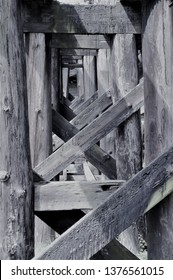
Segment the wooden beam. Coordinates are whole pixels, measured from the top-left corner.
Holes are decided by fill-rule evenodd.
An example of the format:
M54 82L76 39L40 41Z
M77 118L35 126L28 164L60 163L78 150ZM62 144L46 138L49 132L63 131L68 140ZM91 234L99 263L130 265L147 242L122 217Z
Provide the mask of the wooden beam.
M83 62L84 80L84 88L85 100L86 100L97 90L96 77L96 57L94 56L84 56L83 58Z
M111 39L110 36L106 35L88 35L74 34L76 35L70 34L53 34L52 37L52 42L51 46L57 48L62 49L82 49L84 48L86 53L89 55L88 53L90 53L90 49L104 49L108 48L111 43ZM84 51L81 50L81 54L83 52L84 54ZM91 50L91 54L93 51L94 50Z
M24 32L57 33L61 33L98 34L133 33L139 34L141 31L141 20L140 5L131 5L127 3L122 4L118 2L114 5L71 5L61 4L57 1L43 1L25 0L23 10L24 8Z
M96 118L100 114L106 109L112 105L112 100L111 96L112 90L109 90L101 96L92 103L84 110L80 113L73 119L71 120L71 124L73 124L76 128L80 130Z
M72 162L81 155L88 149L96 143L103 137L110 132L113 128L117 126L125 120L137 110L140 108L143 103L143 83L141 83L136 87L124 98L108 109L99 117L81 131L67 142L40 164L34 170L45 179L50 180L51 179L65 168Z
M91 104L98 98L98 92L95 92L92 96L85 101L75 109L74 108L74 112L76 115L82 112L83 111Z
M167 148L172 146L173 140L173 105L172 100L173 76L172 72L173 58L173 49L172 51L173 39L172 27L173 19L173 8L169 6L171 2L162 0L160 1L147 1L143 1L143 40L142 44L143 52L143 61L145 96L145 133L145 163L147 164L151 161ZM173 222L172 218L173 208L173 195L171 195L151 211L147 216L147 224L148 254L149 259L173 259ZM157 25L155 24L157 20Z
M70 106L70 107L73 111L77 108L79 108L77 107L84 103L85 98L84 95L79 97L78 97L74 99L74 103L73 101L71 105Z
M128 180L138 172L142 169L142 143L141 128L140 109L125 122L118 127L117 127L115 140L116 154L117 174L117 178L120 179ZM112 65L112 75L114 90L114 97L116 101L123 96L125 96L128 91L136 86L138 82L138 65L136 43L135 36L132 34L118 34L113 37L112 52L111 50L112 55L111 59ZM119 241L131 251L135 254L139 254L138 230L136 225L134 225L119 235Z
M161 195L158 199L163 199L165 198L163 191L167 189L166 195L171 193L173 190L173 181L172 177L173 171L173 147L172 147L153 162L147 167L141 171L119 189L113 193L110 197L97 208L89 213L50 245L37 259L63 259L61 260L70 259L88 259L119 234L127 228L149 209L147 205L154 206L151 202L153 195L159 192ZM155 200L154 204L159 202Z
M66 63L70 61L70 62L76 60L74 61L78 60L82 60L82 56L81 55L77 56L79 55L69 55L71 56L67 55L62 55L62 61L65 61Z
M66 105L67 104L60 103L60 109L59 111L62 116L69 121L71 121L76 115L71 108Z
M66 56L86 56L88 55L97 56L97 50L91 49L60 49L60 54Z
M77 181L67 181L63 182L52 182L45 184L41 185L39 184L35 184L35 208L34 206L35 211L59 211L64 210L85 209L90 210L97 207L101 203L111 194L119 187L123 185L125 181L112 181L94 182L96 181L91 182L85 181L81 182Z
M29 136L28 122L26 73L25 52L22 24L21 11L22 13L21 1L13 0L0 0L1 17L0 40L0 67L1 71L0 78L0 128L1 132L0 139L0 198L1 202L0 209L0 259L7 260L27 260L32 258L34 254L34 225L33 200L32 171L30 159Z
M69 69L74 68L83 68L83 64L77 63L62 63L62 68L71 68Z
M50 56L50 48L47 47L49 43L45 35L46 34L31 33L33 34L28 34L29 38L29 46L27 64L27 83L28 99L30 139L30 144L31 156L32 164L33 168L50 155L52 151L52 125L51 118L52 120L51 107L51 92L50 75L51 71ZM45 224L42 220L35 216L35 254L37 254L44 248L52 242L55 238L55 234L52 229Z
M86 176L87 181L95 181L96 180L95 177L90 168L87 161L86 160L83 164L84 175Z

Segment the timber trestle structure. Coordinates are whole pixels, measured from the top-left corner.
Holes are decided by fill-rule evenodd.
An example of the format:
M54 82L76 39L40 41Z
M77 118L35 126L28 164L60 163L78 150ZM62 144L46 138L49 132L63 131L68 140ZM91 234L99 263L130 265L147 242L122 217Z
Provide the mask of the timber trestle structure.
M129 241L135 244L135 232L131 233L134 228L138 230L138 221L141 217L148 224L144 236L148 242L148 259L173 259L173 245L170 237L173 230L173 222L171 222L173 181L173 106L171 102L172 86L172 9L168 0L128 0L74 1L70 4L55 0L0 0L0 7L3 13L0 34L1 55L0 62L0 72L1 97L0 112L1 116L0 161L1 204L0 217L0 255L1 259L137 259L141 258L138 246L126 246ZM76 94L70 93L70 76L73 71L77 79ZM144 123L144 132L141 132L141 122ZM154 23L158 19L158 28Z

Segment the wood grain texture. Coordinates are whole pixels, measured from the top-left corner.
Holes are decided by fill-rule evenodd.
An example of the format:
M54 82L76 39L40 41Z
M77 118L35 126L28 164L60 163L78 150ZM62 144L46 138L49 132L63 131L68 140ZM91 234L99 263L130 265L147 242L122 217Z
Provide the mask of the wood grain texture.
M114 128L124 121L136 111L138 110L143 103L143 82L136 87L124 98L108 109L99 117L81 131L78 133L45 160L41 163L35 167L35 171L45 179L47 180L51 179L65 168L72 162L77 158L82 155L88 149L100 140Z
M134 114L126 121L117 128L115 138L116 154L117 174L117 178L120 179L128 180L138 172L142 169L142 142L141 129L140 110ZM126 93L137 85L138 81L138 75L137 54L136 43L134 35L116 34L113 39L112 52L112 75L114 92L115 96L114 97L116 101L126 95ZM139 253L139 248L137 230L137 228L134 224L133 226L120 235L119 239L122 243L124 245L135 254Z
M27 86L28 94L29 116L30 140L30 144L32 164L33 168L48 157L52 151L52 134L51 109L51 90L50 75L51 71L50 64L50 55L48 43L46 39L44 34L29 34L29 49L27 63ZM53 241L55 237L51 228L50 228L37 217L35 217L35 254L37 254L44 248Z
M0 0L0 11L1 16L0 33L0 86L1 90L0 97L0 128L1 132L0 139L0 197L1 201L0 208L0 259L13 260L31 259L34 254L34 235L33 196L32 171L30 158L29 139L28 112L27 97L26 74L26 68L23 36L21 14L21 1Z
M77 71L77 96L80 97L84 95L84 73L83 68L78 68Z
M39 185L40 184L35 185L35 211L59 211L63 210L84 209L91 210L95 208L99 205L111 194L119 187L123 185L124 181L110 181L94 182L96 181L89 182L85 181L81 182L77 181L68 181L64 182L52 182L47 184Z
M81 259L88 259L112 240L116 236L126 229L144 213L148 206L152 197L152 195L160 189L164 189L166 182L172 177L173 171L173 148L171 148L154 161L147 167L141 171L116 191L104 202L97 208L89 213L51 244L42 254L37 257L37 259Z
M141 33L140 5L130 5L127 3L122 4L118 2L114 5L65 5L61 4L57 1L44 1L24 0L24 32L57 33L61 33L98 34L133 33Z
M144 1L143 6L143 65L145 81L144 85L145 89L145 149L146 147L145 160L146 164L147 164L161 153L168 147L172 146L173 140L173 132L172 128L173 124L172 81L172 72L173 59L172 46L173 41L172 34L172 24L173 20L172 7L169 7L170 1ZM172 238L173 232L173 196L171 195L149 213L147 218L148 224L148 259L173 259L173 242Z
M65 104L61 103L60 104L60 109L59 111L62 116L69 121L71 121L76 115L70 107Z

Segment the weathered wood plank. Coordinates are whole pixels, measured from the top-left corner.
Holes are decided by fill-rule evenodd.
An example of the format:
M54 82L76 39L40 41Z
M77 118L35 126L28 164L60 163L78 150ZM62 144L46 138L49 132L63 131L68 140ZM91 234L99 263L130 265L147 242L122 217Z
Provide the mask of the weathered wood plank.
M66 68L65 66L62 70L62 82L63 90L63 94L68 100L69 85L69 70L68 65Z
M74 108L74 113L77 115L78 114L84 110L98 98L98 92L95 92L92 96L85 101L79 106L75 109Z
M111 96L112 90L109 90L101 96L92 103L84 110L80 113L73 119L71 120L71 124L73 124L76 128L80 130L92 121L107 108L112 105L112 100Z
M166 188L170 188L170 192L173 191L173 183L166 185L166 182L172 182L173 166L173 148L171 148L154 161L147 167L141 171L119 189L112 194L106 201L97 208L89 213L51 244L37 259L88 259L119 234L139 218L148 208L149 203L152 206L151 202L153 194ZM163 195L160 199L164 199Z
M33 199L32 172L30 159L29 138L27 99L26 70L23 34L22 28L21 9L21 1L0 0L1 19L0 36L0 97L0 129L1 133L0 138L0 198L1 202L0 207L0 259L14 260L29 259L33 257L34 253L34 232Z
M73 111L84 102L85 98L85 96L82 96L75 98L73 103L72 101L72 105L71 103L70 107Z
M145 158L145 163L147 164L156 157L173 143L173 108L172 95L173 81L172 77L173 53L172 49L173 39L172 27L173 19L172 7L169 6L170 1L149 1L143 1L143 41L142 45L143 49L143 64L145 83L144 82L145 92ZM173 222L172 218L173 208L173 195L171 195L151 211L147 216L147 223L148 255L149 259L173 259Z
M97 51L93 49L85 49L81 48L83 49L60 49L60 53L61 55L70 56L76 55L77 56L85 56L90 55L95 56L97 55Z
M33 168L45 159L51 154L52 150L52 140L51 103L50 68L50 49L48 43L44 34L34 34L29 34L29 47L27 63L27 81L29 117L30 139L30 144L31 156L32 164ZM55 235L50 227L49 227L40 219L36 215L35 220L35 254L38 254L44 248L48 245L55 239Z
M72 162L81 155L88 149L100 140L114 128L125 120L137 110L138 110L143 103L143 82L136 87L124 98L123 98L104 112L101 116L96 119L61 147L35 168L35 171L45 179L50 180L51 179L65 168Z
M101 203L111 194L117 189L124 184L124 181L112 181L94 182L96 181L91 182L85 181L81 182L77 181L66 181L64 182L51 182L47 184L39 185L41 184L35 184L35 208L34 206L35 211L57 211L66 210L81 209L85 209L90 210L97 207Z
M68 63L70 64L66 63L63 63L62 66L62 68L74 69L75 68L83 68L83 64L77 63Z
M77 96L79 97L84 96L84 73L83 68L78 68L77 71Z
M69 5L61 4L57 1L44 1L24 0L24 32L57 33L61 33L98 34L133 33L141 33L141 20L140 5L130 5L127 3L122 4L118 2L114 5Z
M60 97L60 88L59 84L60 76L60 59L59 50L52 48L51 49L51 98L52 108L53 108L58 111L59 111Z

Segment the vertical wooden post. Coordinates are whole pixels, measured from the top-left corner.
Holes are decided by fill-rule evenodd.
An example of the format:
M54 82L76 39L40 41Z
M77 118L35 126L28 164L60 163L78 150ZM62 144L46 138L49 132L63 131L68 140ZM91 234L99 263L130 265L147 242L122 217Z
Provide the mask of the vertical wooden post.
M22 26L21 17L21 1L15 0L0 0L0 13L1 17L0 36L0 86L1 90L0 97L0 155L0 197L1 201L0 208L0 259L32 259L34 251L34 240L33 227L34 223L33 216L33 201L32 172L30 159L29 138L27 101L26 78L26 71L24 47Z
M84 56L83 58L84 76L84 82L85 96L85 100L86 100L91 96L94 94L97 89L96 82L96 77L95 60L95 56Z
M59 105L60 101L59 92L59 77L60 73L59 56L59 50L55 48L51 48L51 98L52 108L53 108L57 111L59 111Z
M115 141L116 151L117 178L127 180L129 179L142 168L141 149L142 151L141 135L140 112L139 111L130 117L127 121L117 128ZM136 44L134 35L123 35L119 34L114 36L112 50L112 64L113 86L115 94L115 100L117 100L125 95L131 89L137 85L138 81L137 55ZM133 230L133 226L120 235L120 239L125 246L135 254L138 252L137 239L137 234Z
M78 68L77 71L77 96L80 97L84 96L84 73L83 68Z
M68 99L69 84L69 68L63 67L62 70L62 74L63 88L63 95Z
M49 52L50 50L46 43L47 41L44 34L33 34L35 33L29 35L29 47L28 60L27 71L28 77L27 81L28 91L29 116L30 132L30 143L32 159L32 164L34 168L37 165L51 154L52 150L52 130L51 125L52 121L51 112L51 94L50 71L50 57ZM54 240L54 235L52 230L44 223L40 219L36 217L35 222L35 252L37 255L40 251Z
M110 88L112 84L110 70L110 49L100 49L99 51L98 49L97 62L97 72L98 88L98 92L99 96L100 96L104 93ZM105 150L108 153L115 157L115 131L113 131L110 133L100 141L100 145L104 151Z
M172 37L172 19L173 7L169 5L171 1L165 0L158 1L156 0L151 1L145 0L143 3L143 58L144 80L145 102L145 160L147 164L163 152L165 148L167 148L173 144L173 103L172 101L173 71L172 67L173 63L172 46L173 42ZM171 195L163 201L152 210L151 210L147 216L148 240L148 255L149 259L173 259L173 195Z

